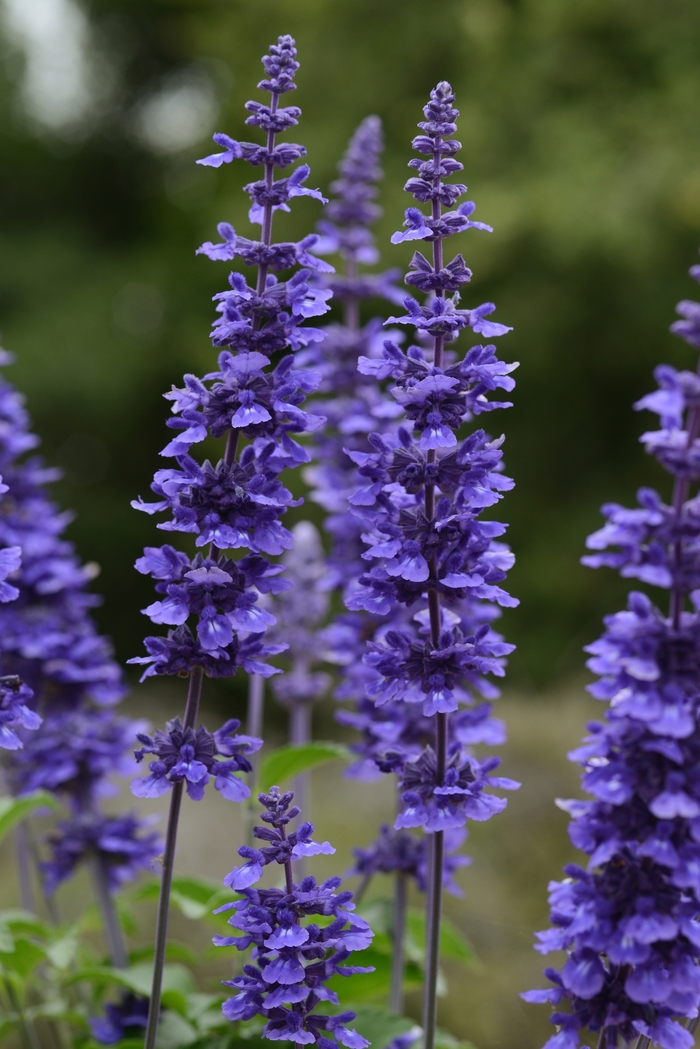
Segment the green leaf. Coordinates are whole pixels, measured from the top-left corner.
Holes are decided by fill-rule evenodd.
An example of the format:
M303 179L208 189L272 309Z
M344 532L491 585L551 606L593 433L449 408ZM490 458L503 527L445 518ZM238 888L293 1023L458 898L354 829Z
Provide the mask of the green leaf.
M14 938L9 925L0 921L0 952L7 953L12 953L14 950Z
M56 810L58 806L54 796L45 791L36 791L21 798L7 797L0 797L0 842L14 826L40 807L46 807Z
M179 1049L183 1046L190 1045L197 1041L197 1034L192 1025L176 1012L166 1011L159 1024L156 1040L156 1049Z
M123 970L107 966L92 966L86 967L71 975L63 984L67 985L82 981L122 986L146 997L150 997L151 991L153 968L152 962L137 963ZM194 992L195 988L191 975L185 967L176 963L164 965L162 986L164 991L174 990L186 995Z
M458 1039L450 1033L438 1027L435 1033L435 1049L475 1049L474 1044L468 1041L463 1041Z
M468 940L455 924L448 919L443 917L441 922L440 945L440 955L442 959L458 960L474 969L480 968L480 962ZM409 908L406 915L406 933L405 948L407 957L422 965L425 958L425 911L415 908Z
M235 898L235 894L214 883L191 877L174 877L171 892L171 903L175 904L184 916L193 920L209 917L213 909L222 903ZM157 900L160 892L160 880L154 879L141 886L131 897L133 901Z
M43 947L20 937L15 940L13 952L0 952L0 968L5 971L13 972L24 978L31 974L38 965L47 958Z
M354 1010L357 1016L350 1026L354 1028L371 1043L372 1049L384 1049L395 1038L413 1029L415 1025L411 1019L393 1014L384 1008L371 1005L363 1005Z
M287 745L277 749L266 756L260 765L259 782L262 790L267 791L274 785L279 785L299 774L332 760L340 758L347 759L352 755L345 745L330 741L317 741L308 744L298 745Z
M78 946L78 935L77 928L73 927L64 935L45 948L47 956L51 962L57 969L62 970L66 969L71 965L75 958Z
M18 909L7 909L0 912L0 923L7 925L15 932L24 932L36 935L42 938L49 934L50 930L48 925L40 920L36 915L31 912Z

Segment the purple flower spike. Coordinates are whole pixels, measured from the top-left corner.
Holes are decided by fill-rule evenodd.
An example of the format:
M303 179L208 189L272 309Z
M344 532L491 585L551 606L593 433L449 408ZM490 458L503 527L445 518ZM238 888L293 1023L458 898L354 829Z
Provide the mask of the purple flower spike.
M68 809L68 818L59 822L48 841L52 859L44 867L47 892L69 876L83 860L97 861L108 889L113 890L148 864L159 849L156 836L136 817L109 817L99 811L100 798L113 791L112 777L132 770L133 762L125 758L133 743L136 726L110 709L126 694L120 669L113 659L109 643L98 634L89 610L100 600L87 589L96 572L96 565L83 565L63 534L72 516L63 512L48 498L47 485L61 476L30 452L38 446L22 398L4 378L0 382L0 501L0 651L3 674L0 678L0 748L9 752L5 770L10 788L17 796L41 789L57 795ZM9 365L13 358L0 349L0 365ZM111 908L109 897L100 902L104 911Z
M158 797L170 791L174 783L184 781L188 796L194 800L203 799L206 786L213 776L215 789L229 800L242 801L250 796L249 788L233 773L250 772L252 767L246 755L253 753L262 746L262 740L247 736L233 736L240 723L234 720L227 722L223 729L212 735L202 725L196 729L184 728L178 717L166 724L166 732L157 729L153 737L138 732L137 738L145 745L135 752L136 761L141 762L146 754L155 754L156 760L149 763L150 775L145 778L134 778L131 783L132 793L138 797Z
M296 884L292 877L292 861L300 856L335 851L327 842L320 846L310 840L314 826L305 822L287 836L287 824L301 814L297 806L291 806L294 794L273 787L268 794L260 794L258 799L264 807L261 819L267 825L254 828L254 837L267 843L258 850L243 845L237 852L247 862L227 876L224 883L240 893L240 899L219 909L231 912L228 922L237 935L213 938L216 945L244 950L252 945L254 964L245 964L243 974L223 983L237 992L222 1005L223 1014L230 1020L250 1019L258 1014L267 1020L262 1036L271 1040L293 1040L299 1044L316 1044L322 1049L333 1049L339 1044L355 1049L366 1049L369 1043L348 1025L356 1015L350 1012L330 1016L315 1011L323 1001L338 1004L337 995L325 985L332 976L374 971L370 968L346 964L351 952L368 948L374 936L365 921L353 914L352 892L338 891L342 879L333 877L320 884L309 875ZM261 878L263 866L272 863L284 866L286 888L261 889L251 887ZM324 916L323 925L304 921L315 915Z
M667 614L644 593L631 592L626 610L606 617L604 636L587 647L589 667L599 678L588 690L608 705L603 723L590 723L588 736L569 758L583 767L582 786L594 800L558 802L572 816L569 832L573 844L589 855L588 869L566 867L567 881L550 885L552 928L538 934L538 951L566 950L569 956L561 971L544 971L556 990L529 993L528 1001L551 1001L556 1009L550 1021L561 1028L548 1045L565 1036L567 1045L578 1046L578 1029L594 1031L606 1048L643 1037L664 1049L689 1049L693 1036L678 1020L696 1016L700 998L700 937L696 918L700 908L700 785L696 772L700 751L700 668L697 657L700 623L697 500L700 454L696 435L700 424L700 382L697 373L662 365L654 371L659 388L634 405L659 415L661 428L641 436L646 448L675 479L669 506L651 489L639 490L637 509L608 504L601 509L608 523L588 539L584 565L614 567L623 575L671 592ZM700 305L684 301L677 309L685 319L674 324L671 330L698 349ZM559 1011L566 1000L569 1013Z

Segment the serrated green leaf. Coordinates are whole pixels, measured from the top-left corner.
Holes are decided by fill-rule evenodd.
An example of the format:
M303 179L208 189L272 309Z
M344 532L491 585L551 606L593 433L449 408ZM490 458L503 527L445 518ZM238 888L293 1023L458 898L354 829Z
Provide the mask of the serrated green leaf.
M261 789L267 791L274 785L280 785L295 776L337 758L348 759L351 755L349 749L344 745L331 741L317 741L308 744L298 745L290 744L279 748L266 756L260 766L259 780Z
M45 791L36 791L21 798L8 797L0 797L0 842L14 826L40 807L47 807L54 810L59 807L54 796Z

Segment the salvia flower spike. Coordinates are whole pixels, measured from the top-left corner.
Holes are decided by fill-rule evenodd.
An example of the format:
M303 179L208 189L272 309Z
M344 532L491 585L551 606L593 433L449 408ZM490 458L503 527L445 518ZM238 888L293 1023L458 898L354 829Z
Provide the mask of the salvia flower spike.
M111 776L127 772L127 757L137 725L117 715L114 709L126 691L108 642L98 634L89 610L100 600L87 589L95 574L95 566L81 564L71 543L62 537L71 518L48 497L46 486L60 476L32 453L39 441L32 431L22 397L4 377L0 381L0 470L3 476L0 497L0 653L3 675L0 679L0 747L11 750L6 763L8 784L18 796L41 788L54 794L68 807L68 818L60 820L49 838L50 858L41 865L48 894L82 864L89 866L114 965L127 964L126 950L112 895L117 886L149 865L160 850L156 834L132 814L116 818L101 812L101 798L107 793ZM21 869L29 870L28 828L21 826L17 840ZM21 877L22 904L32 910L31 878ZM10 365L12 356L0 349L0 365Z
M252 286L241 272L230 272L228 289L216 295L217 313L210 338L219 352L217 369L201 378L187 374L183 387L167 394L174 413L168 424L175 434L161 454L174 463L157 471L152 484L155 502L135 501L135 507L150 514L166 514L158 527L166 532L192 535L197 553L193 558L168 545L146 549L136 569L155 578L159 598L143 611L154 623L171 627L166 636L146 637L147 655L131 661L145 665L144 675L177 675L190 678L185 714L151 736L142 735L138 759L152 753L146 778L135 780L131 790L143 797L172 792L158 915L153 989L145 1043L148 1049L155 1044L177 828L183 787L192 799L200 800L210 779L224 797L240 802L250 794L240 775L250 770L248 756L262 744L259 739L236 734L238 722L230 722L213 734L197 724L203 677L231 677L240 669L265 678L280 672L266 661L286 648L285 643L267 643L264 634L275 618L258 600L260 595L281 593L289 584L277 578L283 567L267 560L292 546L292 534L280 522L287 509L300 504L278 479L283 470L309 461L308 453L295 437L321 427L324 418L304 411L300 405L318 385L319 375L295 362L292 354L319 340L324 334L304 321L327 312L331 290L318 286L315 274L333 269L311 252L319 237L314 233L297 242L272 243L273 212L289 210L289 201L298 196L324 197L305 185L310 170L304 163L282 179L274 177L306 154L303 145L277 142L278 134L297 125L300 109L279 104L285 94L295 89L296 51L292 37L282 35L263 59L265 76L258 86L270 94L269 103L248 101L246 122L264 132L264 144L240 142L220 133L213 137L222 151L199 160L199 164L216 168L240 158L263 170L263 177L245 186L251 201L249 221L262 227L259 239L244 238L227 223L219 225L220 243L203 243L198 252L216 261L239 260L258 269ZM216 464L195 459L196 446L208 437L223 439L222 456ZM300 267L284 281L277 275L296 266ZM247 550L243 557L227 558L230 551Z
M265 825L254 827L254 837L265 843L259 849L243 846L237 851L245 862L232 870L223 883L239 892L241 899L224 905L216 912L231 911L228 922L235 934L213 938L216 945L244 950L251 946L253 964L244 965L243 974L223 983L236 991L223 1005L224 1015L231 1020L247 1020L259 1015L266 1019L263 1038L318 1045L321 1049L337 1049L338 1043L351 1049L367 1049L369 1042L348 1025L355 1019L355 1012L327 1013L315 1011L325 1003L338 1006L338 995L326 985L330 977L372 972L374 968L348 964L351 953L368 948L374 936L366 921L353 913L352 892L339 891L342 880L336 876L319 884L311 875L294 882L293 862L319 854L332 854L336 850L327 842L319 843L312 840L313 825L305 821L287 835L287 824L300 815L299 807L291 805L294 795L273 786L268 794L258 795L264 810L261 818ZM274 863L284 868L284 888L254 888L262 876L264 866ZM316 915L327 920L317 924L305 920Z
M446 832L462 828L469 819L484 820L503 809L506 801L490 793L489 787L516 787L512 781L490 775L498 760L478 761L449 729L449 719L476 690L489 699L498 694L488 677L503 675L503 657L513 649L489 628L494 613L479 611L484 604L517 605L501 586L513 557L500 539L506 526L479 518L484 508L493 506L513 484L501 471L501 439L493 441L480 429L460 441L456 432L473 417L509 404L488 399L491 391L513 389L512 369L497 358L493 345L475 345L459 361L450 346L466 328L489 339L507 333L508 327L489 319L495 308L490 302L471 309L460 307L460 291L472 276L460 254L446 263L443 252L444 238L471 228L490 229L472 219L473 203L455 204L467 187L444 180L463 166L454 158L460 144L453 139L458 115L451 86L443 81L433 91L413 146L421 156L409 163L418 172L406 185L407 192L430 207L428 215L415 206L407 209L404 230L392 236L393 243L419 239L432 244L432 261L416 251L405 281L426 296L423 305L411 296L404 299L404 312L386 322L414 327L418 343L404 352L395 340L385 340L380 356L360 358L359 370L381 382L391 379L393 400L404 412L404 424L391 434L370 433L370 451L349 451L363 482L350 499L364 524L366 570L346 602L351 611L364 610L382 618L406 611L368 644L366 695L378 707L397 705L396 745L375 753L380 769L398 773L403 804L395 828L423 827L432 837L427 956L423 1023L426 1049L434 1045L440 920ZM415 730L417 716L431 723L427 746Z
M573 844L589 856L587 868L569 864L566 881L550 885L552 928L538 934L538 951L565 950L568 957L561 970L544 970L553 987L524 993L526 1001L553 1003L551 1021L559 1029L548 1042L549 1049L576 1049L581 1028L593 1031L605 1049L635 1040L667 1049L690 1049L694 1038L681 1019L696 1017L700 996L700 788L696 771L700 754L700 630L697 484L700 477L700 371L680 371L664 364L654 372L659 388L634 406L658 414L661 427L642 434L641 441L675 479L670 506L653 489L640 489L634 510L610 503L602 508L608 523L588 538L584 565L616 567L625 576L669 591L668 613L661 610L645 593L630 592L626 611L606 617L603 637L589 646L589 667L599 678L588 690L608 705L604 723L589 724L590 734L569 758L583 767L582 787L594 800L559 802L572 818L569 831ZM700 303L681 302L672 331L700 350ZM700 281L700 266L690 271Z

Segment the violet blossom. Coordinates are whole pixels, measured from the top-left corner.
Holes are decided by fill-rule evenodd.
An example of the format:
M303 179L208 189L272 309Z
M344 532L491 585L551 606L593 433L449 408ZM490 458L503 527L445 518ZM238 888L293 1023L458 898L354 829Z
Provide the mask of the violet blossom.
M670 609L664 613L647 594L631 592L626 610L606 617L603 637L587 647L589 668L600 677L588 690L608 705L604 722L589 724L590 735L569 757L583 768L582 787L594 800L560 802L572 818L569 830L572 843L589 856L587 869L569 866L567 881L550 886L553 927L538 935L540 951L566 950L568 958L561 970L545 970L554 988L522 995L529 1001L550 1001L557 1007L550 1020L560 1028L547 1044L552 1049L575 1049L581 1027L599 1033L599 1044L608 1048L641 1036L664 1049L690 1049L694 1037L678 1020L696 1017L700 998L700 802L698 731L700 684L697 655L699 635L697 494L692 490L700 475L697 432L700 425L700 382L697 374L661 365L655 372L659 388L634 406L659 415L661 428L642 434L641 441L675 479L670 506L650 488L638 492L639 509L627 510L613 503L602 507L608 523L588 539L587 565L616 567L622 574L670 591ZM684 302L677 309L684 318L671 328L694 348L700 347L700 304ZM690 271L700 281L700 266Z
M342 880L336 876L319 884L311 875L294 882L291 865L302 858L335 851L329 844L312 841L313 825L305 822L288 835L285 827L301 813L297 806L290 807L294 794L273 787L268 794L259 794L265 826L254 827L254 836L267 844L258 849L243 846L237 851L246 862L229 873L224 883L239 892L241 898L218 909L233 912L228 920L234 935L214 937L214 944L244 950L252 946L252 963L244 965L242 974L223 982L237 992L223 1004L223 1014L230 1020L246 1020L260 1014L266 1021L262 1034L266 1039L318 1045L322 1049L334 1049L338 1043L352 1049L365 1049L370 1043L347 1025L356 1017L354 1012L329 1014L315 1012L322 1002L338 1006L338 995L325 985L332 976L372 972L373 968L347 964L352 952L368 948L374 936L366 921L353 913L352 892L338 892ZM285 888L252 888L262 876L263 867L271 863L284 866ZM333 919L319 923L302 923L315 915Z
M137 726L112 710L127 691L107 640L99 635L89 610L101 600L86 588L96 573L96 565L82 565L72 544L61 536L72 518L48 498L46 486L60 475L31 453L38 444L21 396L4 378L0 382L0 470L3 476L0 522L0 600L0 654L4 676L0 683L0 745L13 751L7 766L8 781L15 793L24 794L41 788L57 795L69 809L69 819L61 821L48 840L53 858L42 865L48 892L73 872L79 860L95 860L105 871L112 866L118 827L124 824L124 849L130 860L122 866L122 877L131 876L139 869L147 867L160 850L156 835L134 816L112 817L100 811L101 799L111 790L110 778L128 771L127 756ZM3 350L0 354L0 364L9 365L13 358ZM103 896L99 904L111 910L111 903ZM87 837L82 828L89 823L91 830Z

